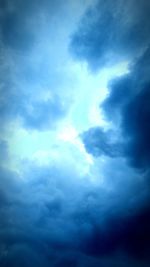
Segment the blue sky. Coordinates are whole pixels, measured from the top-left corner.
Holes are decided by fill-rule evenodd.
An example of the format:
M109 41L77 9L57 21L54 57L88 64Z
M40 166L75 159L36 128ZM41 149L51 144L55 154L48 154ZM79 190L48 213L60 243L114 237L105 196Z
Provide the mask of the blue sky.
M0 2L0 76L0 123L1 127L0 140L1 153L0 160L0 267L15 267L46 266L57 267L127 267L148 267L150 262L150 204L149 195L150 127L149 88L150 36L149 32L150 22L150 5L146 0L142 1L100 0L34 1L5 0Z

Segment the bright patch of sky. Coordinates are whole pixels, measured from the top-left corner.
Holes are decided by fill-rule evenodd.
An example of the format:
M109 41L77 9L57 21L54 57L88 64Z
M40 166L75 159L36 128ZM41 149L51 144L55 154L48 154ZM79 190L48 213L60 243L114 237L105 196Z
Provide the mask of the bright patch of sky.
M42 129L29 129L23 124L21 119L16 119L7 126L7 132L4 136L8 144L9 156L9 164L5 163L12 169L19 171L23 168L22 162L25 160L29 161L33 161L40 165L46 165L60 163L62 164L67 163L74 168L78 168L80 174L88 174L93 165L94 159L87 153L79 136L82 132L94 126L100 126L106 128L111 127L110 122L106 122L100 109L100 105L106 97L108 93L107 83L113 77L119 76L128 72L128 62L121 62L111 67L102 69L96 73L90 72L86 63L81 63L73 60L68 50L71 35L77 27L77 23L88 6L92 4L92 0L86 1L70 1L68 5L60 8L61 12L50 17L49 14L44 14L40 12L32 21L27 22L32 24L33 31L37 34L37 41L29 55L21 58L21 71L18 69L17 81L18 91L20 87L30 100L27 108L31 114L35 104L39 102L44 104L48 100L54 102L58 96L62 110L67 109L67 110L54 126L48 124L46 128ZM39 25L36 23L40 21Z
M7 139L9 145L10 163L10 168L14 169L19 171L22 167L21 161L25 160L32 161L39 165L60 164L68 163L71 168L78 169L78 172L81 176L90 174L93 164L94 159L87 153L81 140L79 134L91 127L96 126L101 126L105 128L110 127L110 124L104 120L103 116L100 110L100 105L106 97L108 93L107 84L112 77L122 75L129 71L127 62L123 62L113 67L104 69L100 72L96 74L90 73L86 65L87 64L80 64L71 60L62 68L62 72L69 72L70 77L72 77L74 91L73 94L73 99L69 111L54 129L38 130L27 129L21 124L19 120L10 125L7 130L7 134L5 138ZM50 90L41 90L41 94L39 91L38 97L44 101L52 97ZM69 92L70 82L66 81L65 87ZM59 95L62 97L62 102L64 97L63 93Z

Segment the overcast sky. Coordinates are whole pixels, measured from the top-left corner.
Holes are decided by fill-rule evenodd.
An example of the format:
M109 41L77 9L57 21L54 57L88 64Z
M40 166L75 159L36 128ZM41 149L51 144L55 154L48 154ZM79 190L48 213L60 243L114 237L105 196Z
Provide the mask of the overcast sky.
M143 267L150 267L150 120L150 2L146 0L42 0L0 0L0 146L1 150L0 159L0 267Z

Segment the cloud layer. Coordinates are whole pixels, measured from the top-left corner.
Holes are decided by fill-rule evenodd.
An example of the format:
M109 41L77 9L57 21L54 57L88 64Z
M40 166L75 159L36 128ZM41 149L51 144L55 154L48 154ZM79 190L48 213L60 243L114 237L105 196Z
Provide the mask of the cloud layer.
M1 124L0 145L1 150L0 165L0 267L28 267L32 266L73 267L96 267L117 266L148 267L150 262L150 201L149 197L150 125L150 95L149 90L150 36L149 32L150 22L150 4L145 0L134 1L113 0L83 1L68 1L64 3L58 0L54 3L46 0L42 2L33 0L24 2L14 1L0 1L0 19L1 23L0 32L0 70L1 74L0 87L1 92L0 105ZM89 114L85 115L83 111L90 113L98 102L101 90L104 98L104 89L98 87L106 84L106 78L101 75L108 72L108 93L103 101L101 99L98 107L104 117L105 127L99 123L90 125ZM120 75L116 72L113 78L110 69L115 69L116 64L128 64L128 71ZM80 121L77 132L75 125ZM85 67L88 74L84 74ZM96 76L99 71L101 76Z

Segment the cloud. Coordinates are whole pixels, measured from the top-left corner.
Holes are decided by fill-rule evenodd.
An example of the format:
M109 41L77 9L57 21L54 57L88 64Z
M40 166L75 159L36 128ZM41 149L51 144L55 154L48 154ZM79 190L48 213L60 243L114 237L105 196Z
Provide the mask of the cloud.
M138 169L148 170L149 168L149 129L149 123L150 119L149 110L149 88L148 63L149 47L144 54L140 58L132 67L130 74L126 77L123 77L112 82L110 86L110 94L107 98L102 105L104 111L108 119L110 119L116 122L119 121L120 129L122 136L123 141L122 145L124 152L123 151L124 156L128 158L132 166L136 167Z
M0 86L1 96L1 106L0 110L1 116L1 128L5 127L7 123L12 123L12 121L20 119L27 128L42 129L56 126L57 122L64 116L69 108L72 101L72 90L73 74L68 72L69 58L67 50L67 46L69 39L69 34L73 29L76 21L84 8L82 4L71 2L64 5L58 1L54 3L49 3L49 1L44 1L42 4L38 1L27 1L24 4L17 0L11 1L1 2L1 8L0 19L1 23L0 30L0 45L1 49L0 56L1 68L0 66L1 78ZM61 17L65 18L61 25ZM74 16L70 17L72 12L74 12Z
M91 128L87 131L81 134L81 137L85 146L86 150L90 153L96 157L102 156L103 155L107 155L111 157L117 157L122 156L122 149L121 144L117 143L117 144L113 142L113 139L111 142L111 132L104 132L104 130L103 129L99 127L94 127L96 128Z
M146 45L149 41L149 24L150 26L149 16L150 4L146 1L139 1L137 5L136 0L128 1L123 1L117 0L114 6L114 2L110 0L105 1L101 0L94 4L86 12L78 26L76 31L72 37L71 46L70 48L74 56L80 60L87 61L91 69L97 69L105 64L113 64L118 60L131 59L137 57L146 47Z
M142 90L126 107L123 111L123 123L124 133L125 137L127 135L130 140L131 141L127 142L126 153L130 160L132 165L138 168L147 169L149 169L149 164L150 156L149 151L150 145L149 138L150 130L149 126L150 116L149 104L150 98L149 88L149 84L147 84Z
M148 30L150 21L148 15L150 8L148 1L139 1L137 5L134 1L117 1L116 5L110 1L98 1L97 4L92 6L86 13L72 38L70 50L71 48L72 53L78 60L87 62L93 73L99 69L105 64L111 64L118 60L129 60L129 73L121 77L113 79L109 82L108 87L109 93L107 97L100 106L107 121L111 123L112 127L111 131L104 130L100 125L94 128L90 128L81 134L86 150L101 162L103 160L107 162L105 168L98 170L104 175L107 182L113 179L112 184L117 180L119 185L124 188L123 184L123 180L132 187L137 186L137 192L129 191L136 195L143 195L145 200L139 201L136 199L135 203L136 211L133 216L125 217L111 215L105 230L101 228L99 224L94 224L91 232L83 245L84 251L88 254L96 255L100 257L105 254L111 253L120 249L136 259L147 259L145 263L149 262L149 258L148 254L150 241L149 232L149 219L150 215L149 204L149 163L150 159L149 154L149 124L150 120L149 97L149 87L150 83L149 74L150 53L149 44L150 36ZM145 203L145 206L138 210L140 203ZM110 161L114 163L111 166L107 165ZM129 197L132 203L134 197ZM138 261L132 265L138 266ZM119 164L124 160L124 165ZM133 171L135 177L131 176ZM115 183L114 188L118 188ZM127 178L124 178L123 172ZM121 173L119 170L121 165ZM109 210L105 213L109 214Z
M110 132L105 132L99 127L91 129L83 134L82 137L87 151L95 156L100 156L103 154L107 155L111 157L122 156L128 158L132 166L136 167L136 168L145 170L149 169L149 133L150 135L149 124L150 119L149 102L150 98L149 91L149 82L147 78L146 81L141 77L140 83L136 78L138 74L135 66L135 72L134 68L129 77L123 77L111 83L110 88L110 94L107 98L102 105L104 112L106 115L107 119L111 120L118 125L120 125L116 128L116 136L119 127L121 134L120 141L115 141L111 142L112 138ZM141 68L144 68L143 64ZM113 132L112 135L115 135Z
M55 121L59 120L60 119L64 116L66 112L66 108L62 101L61 102L60 97L54 95L51 99L49 99L46 101L39 101L31 103L26 103L23 110L20 115L24 118L23 119L25 126L31 128L36 129L36 128L40 129L45 128L52 127L55 125Z
M119 78L114 79L108 84L109 90L109 95L101 106L107 119L117 126L115 133L121 139L111 144L111 134L105 132L99 127L91 129L82 135L83 140L87 151L97 156L104 154L111 156L116 156L121 155L129 159L132 166L138 169L149 169L149 142L148 138L149 134L149 60L149 42L150 38L148 30L150 21L148 17L148 12L150 7L147 1L139 1L137 6L134 1L127 2L124 6L124 1L118 1L114 8L112 1L98 1L97 5L93 5L87 12L83 18L76 32L72 38L71 48L80 60L85 59L91 68L98 68L106 62L106 56L108 61L115 60L121 55L130 61L129 69L130 73Z
M85 130L75 138L66 126L63 131L58 132L64 124L60 123L62 119L71 116L70 108L75 95L76 106L73 117L78 109L78 101L80 97L80 106L84 106L78 114L90 107L90 98L84 96L89 88L86 84L87 73L83 78L81 86L78 90L75 77L76 72L72 72L68 51L69 37L75 28L75 24L85 8L85 1L76 5L74 1L62 5L59 0L54 3L44 0L43 4L36 1L22 3L17 1L1 1L0 5L3 10L0 14L1 26L1 33L0 44L2 49L0 54L2 79L0 83L1 95L0 103L1 127L5 126L5 133L2 131L0 144L2 155L0 159L0 230L0 266L5 267L10 266L14 267L47 266L58 267L69 266L76 267L117 266L121 267L130 266L149 266L150 258L150 240L149 227L150 221L149 190L149 137L150 133L149 124L150 115L149 104L149 7L148 1L122 1L117 0L115 6L113 1L108 0L91 3L91 8L87 10L79 27L72 37L71 45L72 53L81 60L87 61L92 70L96 70L108 61L112 63L118 60L128 60L130 64L129 73L110 81L108 88L109 94L101 106L105 117L113 126L111 130L104 129L99 125ZM13 169L10 162L16 159L10 146L15 131L17 137L15 141L16 149L19 142L24 142L24 154L19 151L16 157L20 159L20 169ZM43 155L47 159L48 164L40 164L35 158ZM96 92L91 90L90 94L93 106L98 96L92 97ZM19 124L19 128L11 131L10 128ZM95 86L99 88L99 75ZM89 80L92 88L93 76ZM35 157L31 157L32 151ZM92 154L91 158L88 153Z
M149 239L147 232L147 239L140 239L139 236L144 236L145 227L148 230L149 221L147 221L147 209L143 212L144 201L148 197L146 191L142 197L144 186L142 181L137 182L138 176L122 162L115 163L113 158L113 161L107 161L103 168L98 170L95 174L97 178L101 170L105 178L105 182L110 186L101 185L101 183L97 186L85 176L79 178L73 169L61 164L41 167L29 162L23 162L27 166L21 176L6 169L1 168L1 197L0 213L1 223L0 241L1 251L1 262L2 266L8 265L17 266L22 263L25 266L31 266L36 263L38 266L50 264L56 266L67 262L76 266L84 265L90 256L92 267L101 262L101 257L113 257L113 253L121 249L122 252L130 258L130 261L144 258L145 261L148 257L149 253L146 245ZM139 248L142 241L141 253L139 255ZM124 176L121 174L124 167ZM27 261L30 254L30 262ZM117 168L118 163L121 169ZM111 175L114 166L113 176ZM108 264L103 263L105 267ZM136 225L137 220L140 222Z

